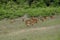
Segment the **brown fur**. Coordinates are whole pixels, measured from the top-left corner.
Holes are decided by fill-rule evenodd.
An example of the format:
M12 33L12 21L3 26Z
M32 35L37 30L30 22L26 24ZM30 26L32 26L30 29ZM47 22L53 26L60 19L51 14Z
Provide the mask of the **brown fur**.
M25 21L26 25L28 26L33 25L38 22L38 19L36 18L30 18L30 19Z
M27 26L30 26L31 24L31 20L26 20L25 22Z
M32 23L37 23L38 21L38 19L33 17L31 19Z
M55 16L50 16L51 19L55 18L53 17Z

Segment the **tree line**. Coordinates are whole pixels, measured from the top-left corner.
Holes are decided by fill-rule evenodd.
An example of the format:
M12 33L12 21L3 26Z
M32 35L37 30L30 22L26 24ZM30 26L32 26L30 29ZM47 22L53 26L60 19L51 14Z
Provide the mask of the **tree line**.
M17 4L23 4L27 3L29 6L33 6L33 5L37 7L50 6L60 6L60 0L0 0L0 4L1 4L5 3L6 5L9 1L13 2L12 1L16 3Z

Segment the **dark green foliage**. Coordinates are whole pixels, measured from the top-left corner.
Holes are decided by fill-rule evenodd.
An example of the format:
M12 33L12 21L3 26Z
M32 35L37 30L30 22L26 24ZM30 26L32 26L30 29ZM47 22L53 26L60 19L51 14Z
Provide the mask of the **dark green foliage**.
M31 5L34 6L32 5L34 1L35 6L38 7L51 6L60 6L60 0L0 0L0 2L1 4L6 3L6 5L9 1L13 2L12 1L16 3L16 4L25 5L25 4L31 6Z
M41 8L31 8L27 9L21 8L17 8L20 6L15 5L11 7L8 5L4 8L3 5L0 9L0 19L7 18L15 18L23 16L24 14L28 14L30 17L33 16L37 17L40 16L49 16L57 14L60 14L60 7L56 8L58 7L53 7Z
M30 17L33 16L37 17L40 16L49 16L57 14L58 16L60 13L60 6L59 8L60 4L60 0L31 0L33 1L29 0L0 0L0 19L9 18L15 18L23 16L25 13L29 15ZM28 5L28 3L29 3L29 4ZM29 6L30 6L30 7L29 8ZM48 7L47 8L47 6L48 6Z

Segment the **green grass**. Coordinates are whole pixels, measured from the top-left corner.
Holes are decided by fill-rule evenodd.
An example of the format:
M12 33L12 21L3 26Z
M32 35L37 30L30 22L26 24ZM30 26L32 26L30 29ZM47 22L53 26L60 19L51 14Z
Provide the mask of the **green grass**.
M6 34L8 35L2 35L0 36L0 40L60 40L59 36L60 38L60 26L58 26L55 28L45 30L41 30L31 31L20 33L19 33L15 35L15 34L10 35Z
M2 34L15 31L23 29L33 28L38 27L42 27L46 26L47 27L48 26L60 24L60 15L59 18L57 17L53 19L50 19L50 18L46 20L43 22L41 20L36 24L32 25L34 26L27 27L25 24L25 22L22 22L21 18L17 18L19 19L14 21L16 22L10 23L10 20L6 20L6 19L0 21L0 30L1 30L0 34L4 33Z
M27 27L24 22L21 21L21 18L17 18L20 20L16 20L14 23L10 23L10 20L5 20L5 19L0 21L0 40L60 40L59 36L60 38L60 25L59 27L60 21L60 16L56 16L56 18L52 19L48 19L43 22L39 21L38 23L33 26ZM16 34L8 35L8 33L17 32L22 29L27 29L34 28L47 27L56 25L58 26L55 28L44 30L42 30L38 31L40 30L32 31L31 31L19 33L15 35Z

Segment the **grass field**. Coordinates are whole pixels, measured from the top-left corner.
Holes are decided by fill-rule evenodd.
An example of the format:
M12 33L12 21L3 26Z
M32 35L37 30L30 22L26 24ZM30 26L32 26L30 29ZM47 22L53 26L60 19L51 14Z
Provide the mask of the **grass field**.
M23 23L19 17L18 19L20 20L16 20L14 23L10 23L10 20L3 19L5 20L0 21L0 40L60 40L60 16L55 17L57 18L52 19L48 19L43 22L39 21L38 23L33 26L27 27L24 23L24 21ZM32 27L32 29L37 28L42 28L44 29L39 30L41 29L37 30L31 30ZM22 33L21 31L22 29ZM44 27L45 27L46 28L44 28ZM48 28L49 27L51 28ZM30 29L30 30L29 31L29 29Z

